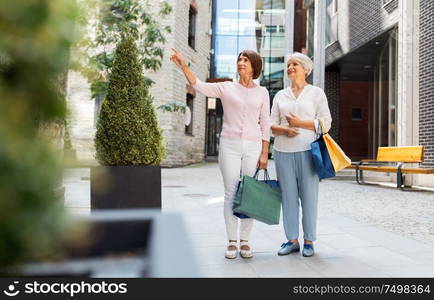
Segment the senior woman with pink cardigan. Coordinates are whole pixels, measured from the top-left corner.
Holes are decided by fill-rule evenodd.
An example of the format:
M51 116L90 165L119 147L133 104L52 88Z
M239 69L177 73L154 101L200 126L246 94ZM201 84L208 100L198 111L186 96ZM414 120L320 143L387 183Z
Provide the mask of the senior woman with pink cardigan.
M240 254L242 258L249 258L253 257L249 242L250 236L253 224L253 219L240 219L233 215L233 202L240 176L247 175L253 175L257 167L262 168L267 168L270 132L269 105L269 95L267 90L252 81L260 76L262 69L262 59L259 54L251 50L242 51L238 56L237 63L237 71L239 75L239 81L231 82L208 83L200 81L193 73L186 63L181 53L174 49L170 59L181 69L189 83L198 91L208 97L220 98L222 102L224 113L222 130L220 139L219 154L219 167L223 178L225 194L224 199L224 215L228 240L228 246L225 253L225 258L232 259L237 257L238 249L238 226L240 222Z

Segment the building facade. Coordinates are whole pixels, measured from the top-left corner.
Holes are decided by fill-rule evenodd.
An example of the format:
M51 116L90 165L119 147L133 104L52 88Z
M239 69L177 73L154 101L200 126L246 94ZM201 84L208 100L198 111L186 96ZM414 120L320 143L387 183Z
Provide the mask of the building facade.
M189 125L185 125L186 116L181 113L170 113L157 110L166 145L167 155L163 166L175 166L198 162L218 154L218 144L223 118L222 106L219 99L207 98L194 92L187 84L183 74L168 60L173 46L183 53L188 63L200 80L212 82L226 80L236 80L236 57L242 50L251 49L261 54L265 66L258 82L269 90L271 103L275 93L289 84L285 74L285 56L295 50L313 57L315 68L308 81L325 89L333 119L331 134L353 160L375 157L378 146L424 145L425 157L423 166L434 167L434 78L433 74L434 34L433 26L434 4L432 0L209 0L170 0L174 12L164 23L172 28L172 34L168 36L162 68L156 74L146 74L156 82L151 91L155 99L155 106L174 101L185 103L192 121ZM70 132L74 148L80 160L92 160L94 155L93 140L96 122L95 103L90 100L90 92L86 81L75 72L69 75L68 90L68 105L70 109ZM413 175L406 178L410 185L434 186L433 175Z
M206 100L203 95L197 94L189 87L183 74L169 59L174 47L181 52L192 69L200 79L207 80L209 73L211 40L210 36L212 8L210 0L168 0L173 9L169 17L161 21L162 26L171 26L172 33L166 35L167 42L164 46L164 55L162 66L158 72L146 72L146 76L150 78L155 82L150 91L154 99L155 108L174 101L187 105L187 112L165 112L156 108L160 126L163 130L164 141L166 148L166 157L161 165L170 167L204 161L205 154ZM76 72L70 72L67 87L67 104L69 111L68 123L72 145L77 157L77 161L95 163L95 154L94 139L98 114L99 103L91 99L90 88L86 79ZM158 5L159 4L149 0L150 4Z
M303 4L306 12L306 42L307 54L320 61L319 51L324 52L324 63L313 72L324 72L324 88L328 97L333 119L332 135L352 159L375 158L378 146L400 146L423 145L425 150L424 162L420 166L433 167L434 141L433 120L434 113L433 60L433 33L434 3L429 0L368 0L364 1L350 0L305 0ZM434 187L434 177L430 175L413 175L406 178L407 184ZM323 44L318 43L315 33L319 26L325 28Z

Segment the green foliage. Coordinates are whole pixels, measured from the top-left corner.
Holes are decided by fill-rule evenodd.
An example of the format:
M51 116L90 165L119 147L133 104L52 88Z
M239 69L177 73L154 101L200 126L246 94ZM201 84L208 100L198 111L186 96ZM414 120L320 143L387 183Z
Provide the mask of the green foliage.
M103 81L99 80L97 81L93 81L90 86L91 94L92 99L96 99L98 97L103 97L108 89L108 81Z
M0 267L8 267L21 262L48 257L60 254L60 242L58 238L60 234L60 225L63 221L63 203L59 188L59 179L62 175L59 163L52 151L47 145L46 141L40 141L22 137L19 137L0 131L0 142L2 146L0 152L0 191L1 195L0 206ZM0 274L5 271L0 269Z
M157 71L161 67L163 56L163 46L166 41L164 34L171 32L170 26L160 26L160 21L171 13L172 9L167 1L162 1L158 13L152 13L148 0L80 0L81 12L81 31L82 40L78 43L74 53L74 59L73 68L79 71L87 78L91 85L93 99L100 97L104 98L107 92L108 78L114 63L114 52L113 48L121 39L121 33L126 29L138 43L139 59L145 70ZM96 37L88 33L90 27L96 27ZM144 83L148 86L152 85L153 81L144 76ZM92 20L98 20L96 24L92 24Z
M63 155L65 164L74 164L76 161L76 154L74 149L73 148L71 139L69 131L69 126L65 118L64 123L64 132Z
M180 112L184 113L186 109L186 104L178 101L173 101L159 106L156 108L161 110L164 112Z
M139 53L132 35L126 34L117 46L114 64L110 76L107 95L102 104L95 140L96 152L96 157L100 164L113 166L118 165L158 165L164 157L164 148L162 142L162 133L158 126L157 118L148 89L145 85L141 65L138 58Z
M62 227L63 213L63 203L60 190L61 167L59 163L60 159L47 139L41 136L41 129L44 125L56 122L63 119L65 112L65 105L60 88L66 72L76 10L73 0L1 0L0 6L0 175L0 273L4 273L6 269L24 261L36 259L60 253L58 235Z

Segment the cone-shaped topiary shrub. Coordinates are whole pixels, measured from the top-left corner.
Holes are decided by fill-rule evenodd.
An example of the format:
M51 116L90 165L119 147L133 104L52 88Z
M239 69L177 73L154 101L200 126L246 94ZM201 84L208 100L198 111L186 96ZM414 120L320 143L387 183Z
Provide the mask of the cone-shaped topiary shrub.
M159 127L151 96L145 86L141 67L138 57L138 50L134 40L128 33L124 33L122 39L117 46L115 54L115 61L109 79L108 93L102 104L101 110L97 126L97 130L95 139L96 157L100 164L110 166L141 165L159 165L164 156L164 149L162 139L162 132Z

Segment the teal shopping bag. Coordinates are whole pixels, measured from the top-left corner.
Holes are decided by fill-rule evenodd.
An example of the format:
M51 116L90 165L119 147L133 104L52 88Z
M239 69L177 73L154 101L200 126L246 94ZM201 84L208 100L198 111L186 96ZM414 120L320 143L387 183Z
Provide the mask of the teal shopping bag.
M234 213L243 214L262 222L270 225L279 224L281 207L281 192L279 187L277 181L269 179L267 171L265 169L265 180L259 181L257 178L258 170L253 177L245 175L243 177L236 195L233 208Z

